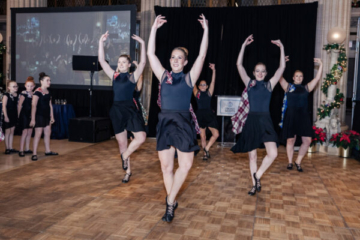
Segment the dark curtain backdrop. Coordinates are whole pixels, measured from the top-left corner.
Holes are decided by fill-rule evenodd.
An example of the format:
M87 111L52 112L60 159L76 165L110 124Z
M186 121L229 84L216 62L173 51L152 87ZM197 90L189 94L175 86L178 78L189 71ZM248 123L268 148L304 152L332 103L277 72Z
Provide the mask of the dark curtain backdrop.
M216 63L216 79L214 95L240 95L245 87L241 80L236 67L236 61L242 44L249 34L254 34L254 42L246 48L244 59L244 65L249 76L253 79L253 70L256 63L261 62L265 63L268 72L265 82L273 76L279 65L280 49L269 41L279 39L283 42L285 49L285 54L290 56L290 60L287 64L284 76L288 82L292 82L292 74L298 69L304 72L304 85L314 78L314 62L317 9L318 4L316 3L254 7L222 8L168 8L156 6L155 11L156 15L160 14L166 17L167 21L157 32L156 41L156 54L165 68L170 69L169 59L172 49L178 46L186 47L189 51L189 62L183 71L188 73L196 58L199 51L203 30L197 19L202 12L209 21L209 48L200 79L211 81L211 71L208 67L209 63ZM149 121L149 136L153 138L156 134L157 115L160 110L156 103L158 92L158 82L153 75L152 93L151 97ZM281 117L281 110L284 92L278 83L273 92L270 107L271 114L274 125L279 133L278 123ZM309 110L312 116L312 93L309 97ZM226 119L227 130L231 129L229 118ZM216 109L216 98L213 97L213 109ZM219 118L219 125L222 119Z

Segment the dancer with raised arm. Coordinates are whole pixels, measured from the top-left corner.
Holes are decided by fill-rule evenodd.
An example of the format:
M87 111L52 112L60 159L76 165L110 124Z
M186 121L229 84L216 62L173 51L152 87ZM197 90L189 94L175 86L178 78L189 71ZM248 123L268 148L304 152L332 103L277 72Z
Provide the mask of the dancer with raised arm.
M164 16L159 15L156 18L150 34L148 46L148 56L151 67L153 71L160 83L159 87L160 98L158 103L161 107L161 111L158 116L159 120L157 127L157 150L159 154L165 187L167 192L166 203L166 210L162 220L170 223L174 217L174 210L177 208L178 204L175 200L178 193L185 180L192 165L195 151L199 150L196 137L197 132L194 127L195 115L191 114L192 108L190 104L191 96L194 86L200 75L206 55L208 46L208 23L204 15L201 15L199 21L204 30L199 54L189 73L183 73L184 66L188 63L188 51L182 47L178 47L173 50L170 58L171 72L166 71L155 54L155 41L157 29L163 25L166 21ZM175 151L177 151L179 167L174 174L174 159Z
M256 64L253 74L256 80L251 80L243 66L243 60L245 48L254 41L253 34L246 38L241 48L237 61L237 67L241 78L246 87L242 95L242 101L237 114L232 117L233 125L233 131L236 133L241 133L236 144L231 150L235 153L243 152L248 152L249 156L250 168L253 186L248 193L250 195L255 195L256 191L261 192L261 186L260 180L265 171L269 168L274 160L277 156L277 145L278 139L277 134L274 129L269 110L269 106L273 89L280 79L285 69L285 62L284 47L280 40L270 41L280 48L280 65L275 74L268 82L264 81L267 73L265 64L261 63ZM257 167L257 148L264 148L265 146L267 155L266 155L259 169Z
M307 84L302 86L303 78L304 78L303 73L299 70L295 70L293 77L293 83L289 83L282 77L280 80L280 84L285 92L281 123L279 124L282 129L281 137L283 141L286 141L286 147L288 159L289 162L287 168L288 170L292 170L293 164L294 145L296 140L296 136L301 137L302 141L296 161L294 163L299 172L303 172L301 164L303 158L307 152L312 140L313 132L311 118L308 109L308 97L310 92L314 89L321 78L322 74L322 61L318 58L314 58L314 62L319 64L319 68L316 77Z
M219 136L218 125L215 114L211 108L211 99L213 95L214 91L216 74L215 65L210 63L208 68L212 69L212 77L210 87L205 80L201 80L197 88L196 85L193 90L193 93L197 102L197 108L196 114L200 129L201 144L204 151L203 160L208 160L210 156L209 150ZM206 142L206 127L211 131L212 135L207 144Z
M115 134L116 139L118 143L120 153L122 162L122 166L126 173L122 181L124 183L128 183L132 174L131 170L130 159L131 154L145 141L146 137L144 122L141 115L137 109L133 99L133 93L138 80L142 73L146 63L146 53L144 40L137 35L133 35L132 38L141 44L141 60L136 70L130 74L129 71L131 64L131 58L127 55L122 55L118 58L117 69L113 70L105 60L104 43L107 39L109 35L108 32L102 35L99 41L99 47L98 54L99 62L107 76L113 80L114 101L110 111L110 116ZM135 137L128 146L127 131L131 131Z

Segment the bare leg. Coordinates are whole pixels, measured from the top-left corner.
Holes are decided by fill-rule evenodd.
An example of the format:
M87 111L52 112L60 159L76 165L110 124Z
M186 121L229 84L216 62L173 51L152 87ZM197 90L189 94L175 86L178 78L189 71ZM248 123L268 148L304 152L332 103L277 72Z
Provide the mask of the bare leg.
M34 129L31 128L27 129L27 133L25 145L25 150L27 150L25 151L30 150L30 145L31 137L33 130Z
M44 130L44 139L45 149L45 153L47 153L51 152L50 147L50 143L51 129L51 125L49 125L45 127Z
M15 127L11 127L13 128L10 128L9 141L9 149L13 149L13 139Z
M126 159L128 158L128 168L126 171L127 173L131 173L130 162L130 156L141 144L145 142L146 138L146 133L144 132L133 132L134 138L129 145L126 150L123 154L123 158Z
M256 174L257 179L260 179L264 173L271 165L277 156L278 153L276 143L274 142L266 142L264 143L266 150L267 154L264 158L261 165Z
M33 155L37 155L37 150L38 146L41 136L43 129L44 128L35 128L35 133L33 143Z
M19 151L22 152L24 151L24 146L28 133L28 129L23 129L21 138L20 143L20 147Z
M193 163L194 153L195 152L182 152L177 149L179 166L174 175L174 178L172 187L169 195L168 196L168 202L169 204L174 203L176 197L188 174L189 170L190 170Z
M289 138L287 139L286 148L288 159L289 163L293 163L292 162L294 151L294 145L296 140L296 136L295 134L294 138Z
M5 129L5 143L6 149L10 149L10 138L11 130L12 129L9 128Z
M210 130L212 134L211 138L210 138L208 143L205 149L208 151L209 151L211 147L216 141L219 136L219 131L215 128L213 128L209 127L209 131Z
M117 140L120 154L123 154L127 149L128 140L127 137L127 132L125 129L124 131L115 135L116 139ZM123 155L123 158L125 161L126 157L125 159ZM130 166L128 166L128 169L130 169Z
M257 149L253 150L249 152L248 151L249 157L249 161L251 176L253 184L254 187L255 185L255 178L254 180L253 175L256 171L257 173L257 150L255 150Z
M311 137L302 137L302 144L299 150L298 156L296 162L299 166L301 163L303 158L307 152L309 147L311 143Z
M162 170L164 183L167 194L168 196L170 193L173 185L174 179L174 175L173 171L174 165L174 161L175 149L172 145L171 148L166 150L159 151L158 153L161 164L161 168Z
M206 128L200 128L200 135L201 141L201 145L203 149L206 147Z

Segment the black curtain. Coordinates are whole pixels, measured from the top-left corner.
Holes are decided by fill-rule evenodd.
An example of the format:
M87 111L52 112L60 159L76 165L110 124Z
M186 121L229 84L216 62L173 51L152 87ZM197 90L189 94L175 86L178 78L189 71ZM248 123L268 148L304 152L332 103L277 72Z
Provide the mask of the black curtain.
M280 49L269 41L279 39L283 42L285 49L285 54L290 56L290 60L287 64L284 76L288 82L292 82L292 76L295 70L300 69L304 74L304 85L313 79L316 28L317 8L318 4L316 3L252 7L224 8L168 8L156 6L155 11L156 15L160 14L166 17L167 21L158 31L156 38L156 54L165 68L170 69L169 59L172 49L178 46L186 47L189 51L189 62L183 72L189 71L198 54L202 36L203 30L197 20L202 12L209 21L209 48L200 79L211 81L211 71L208 67L209 63L216 63L216 79L214 95L240 95L245 87L241 80L236 67L236 62L241 46L249 34L254 34L254 42L246 48L244 59L244 65L249 76L253 79L253 70L256 63L263 62L267 67L267 75L265 82L272 77L279 66ZM153 75L152 93L151 97L149 121L149 136L153 138L156 134L157 115L160 110L156 103L158 92L158 82ZM270 110L274 125L279 133L279 124L281 116L281 110L284 92L278 84L273 91ZM312 94L309 98L309 110L312 116L312 107L313 103ZM213 97L213 107L216 108L216 99Z

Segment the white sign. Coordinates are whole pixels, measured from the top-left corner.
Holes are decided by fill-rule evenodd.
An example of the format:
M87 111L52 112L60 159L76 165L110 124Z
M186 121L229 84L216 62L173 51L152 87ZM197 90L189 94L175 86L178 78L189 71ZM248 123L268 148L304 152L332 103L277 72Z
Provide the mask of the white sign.
M222 95L224 96L217 96L217 116L233 116L237 111L240 103L241 97L239 96L228 96Z

